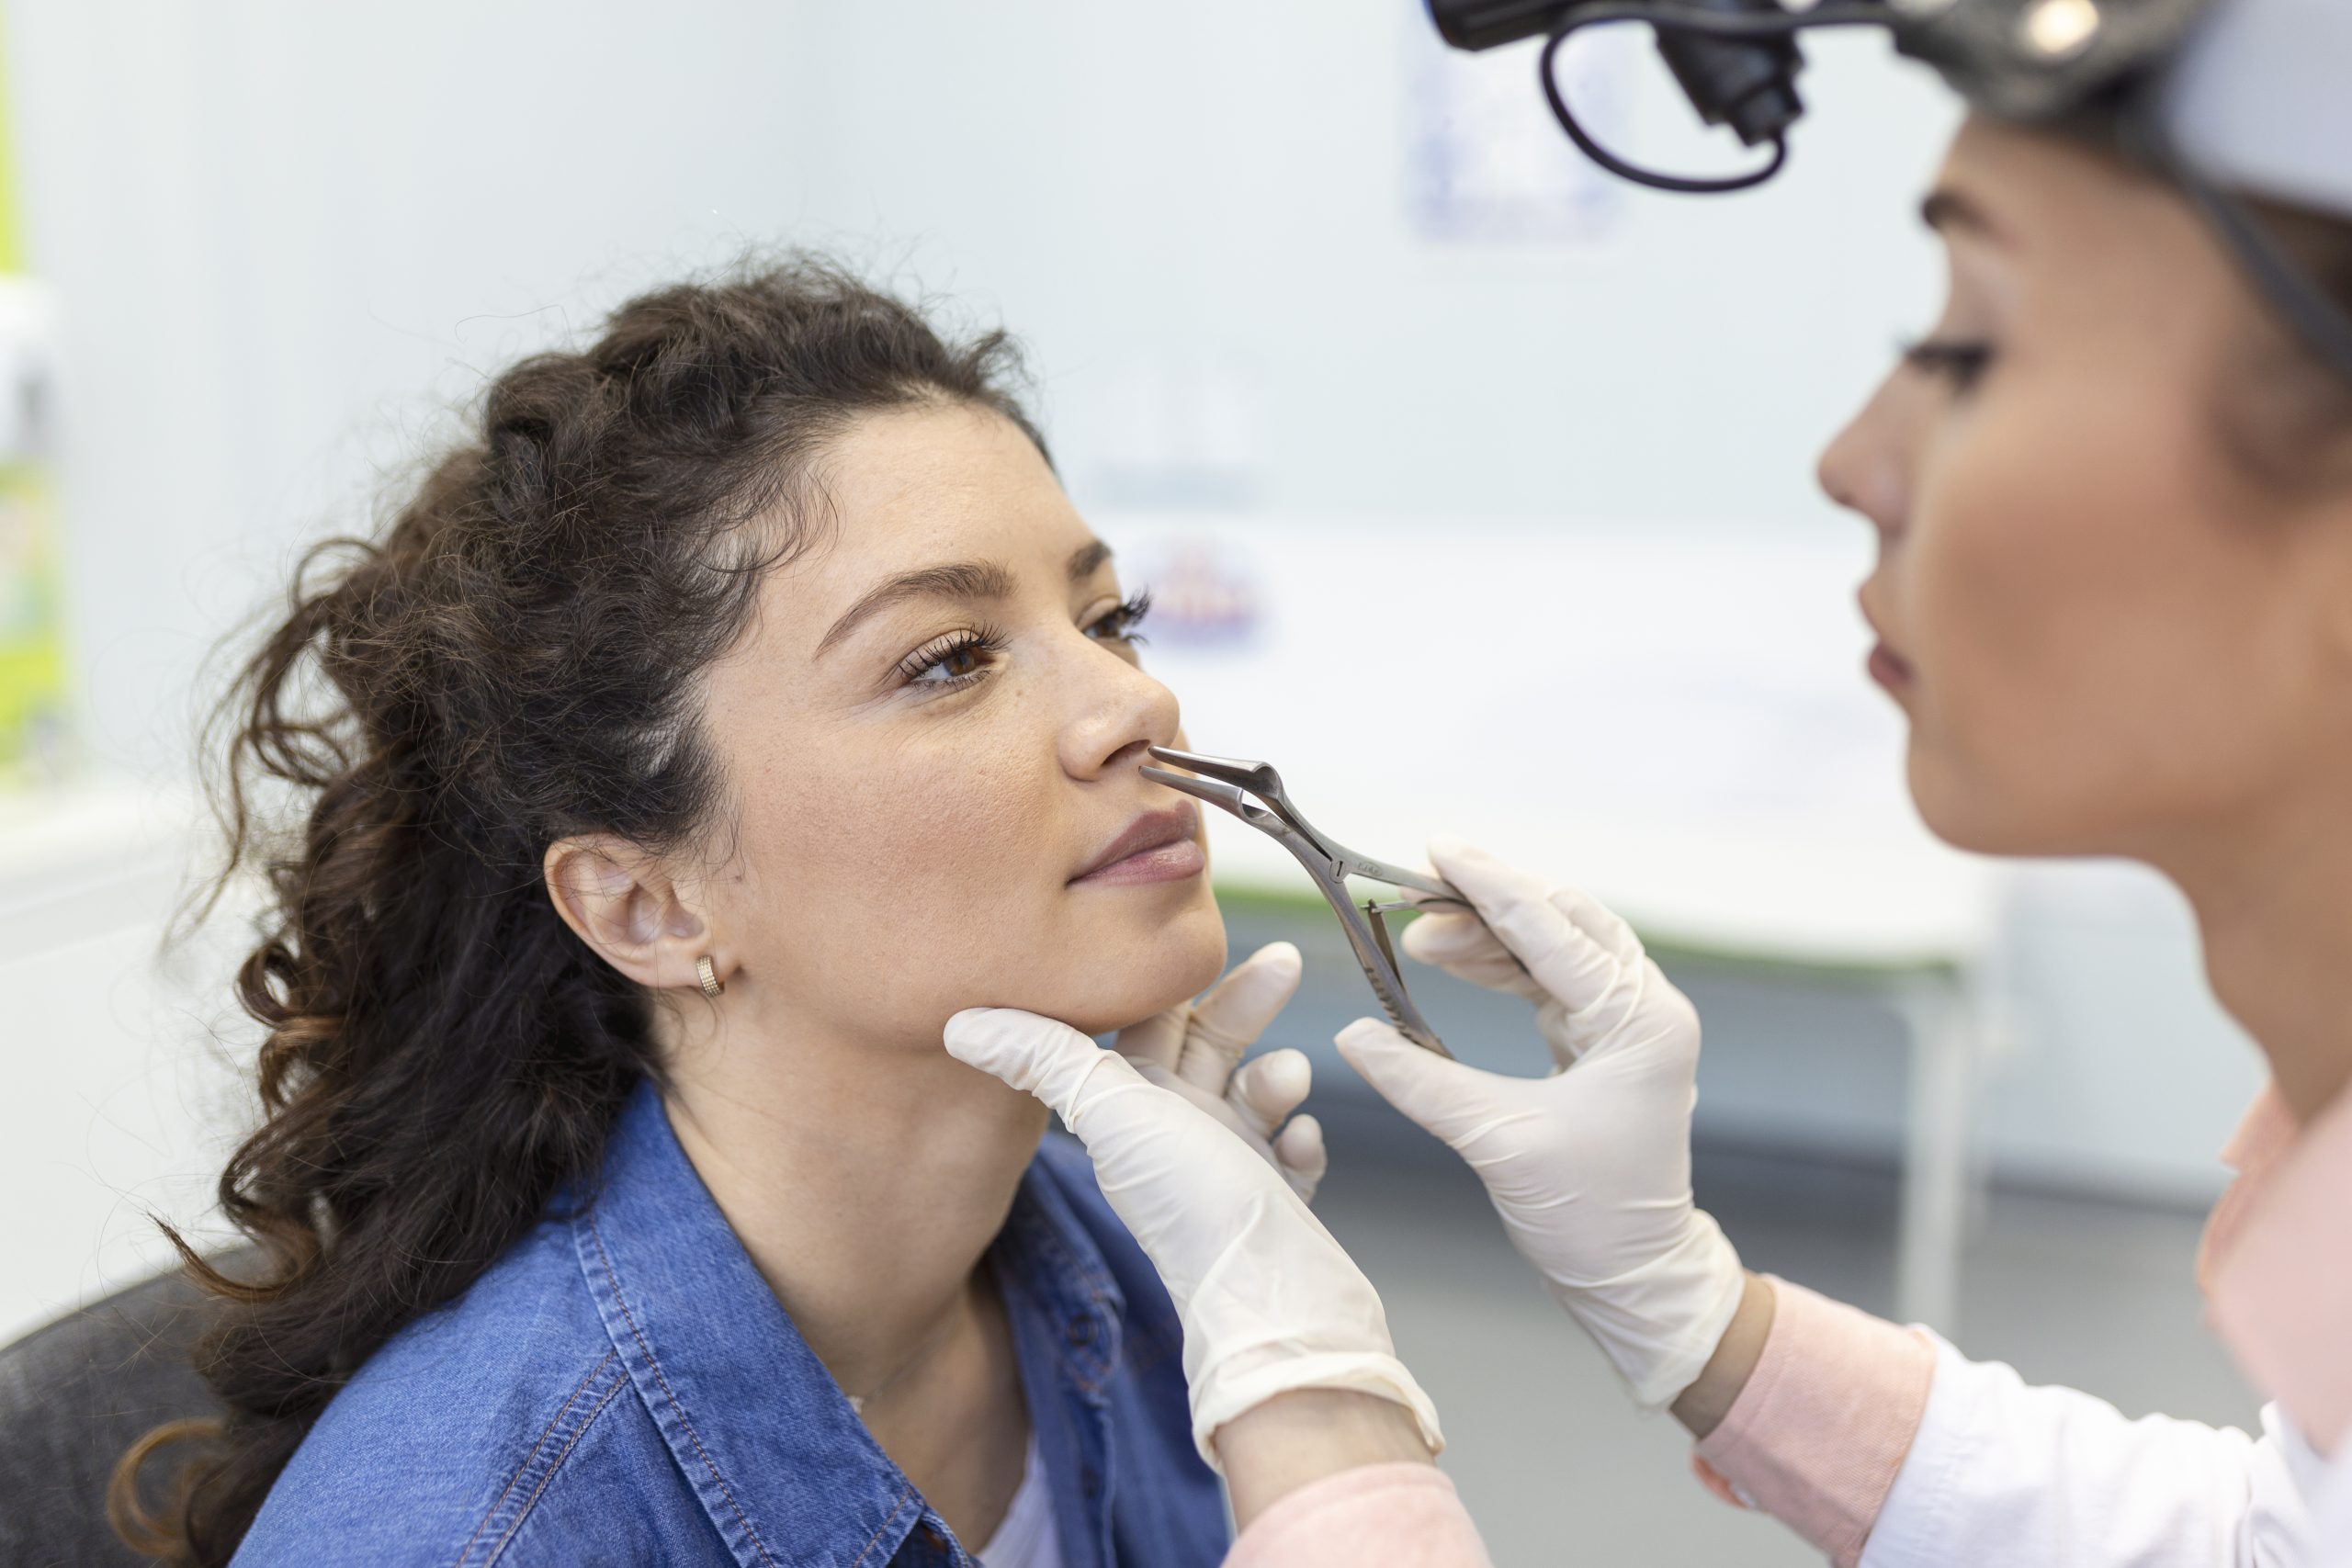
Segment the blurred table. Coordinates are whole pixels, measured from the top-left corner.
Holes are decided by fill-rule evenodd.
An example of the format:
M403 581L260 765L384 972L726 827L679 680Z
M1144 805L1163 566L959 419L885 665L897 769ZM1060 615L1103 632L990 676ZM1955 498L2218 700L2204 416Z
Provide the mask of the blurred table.
M1903 1021L1910 1058L1896 1303L1901 1315L1951 1332L1972 1185L1973 1081L1997 1016L1995 964L2003 882L1992 865L1942 847L1916 818L1903 784L1901 716L1860 671L1869 639L1850 600L1868 561L1862 529L1797 539L1729 528L1419 525L1112 517L1097 525L1118 549L1125 580L1155 587L1147 663L1182 697L1188 738L1200 750L1273 761L1316 825L1364 852L1412 863L1430 831L1454 832L1529 867L1585 886L1631 920L1662 958L1767 971L1871 994ZM1270 840L1210 812L1218 886L1252 897L1313 896L1303 874Z

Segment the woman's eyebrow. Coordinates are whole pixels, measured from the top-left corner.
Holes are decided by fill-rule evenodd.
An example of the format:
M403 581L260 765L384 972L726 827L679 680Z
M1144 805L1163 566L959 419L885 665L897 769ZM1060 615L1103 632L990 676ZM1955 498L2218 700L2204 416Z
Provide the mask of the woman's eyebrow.
M817 645L813 657L820 657L849 636L863 621L895 604L918 598L958 598L1000 601L1012 597L1015 588L1012 572L994 562L976 561L922 568L894 575L866 592L839 617Z
M820 657L853 633L861 623L890 606L916 598L957 598L1002 601L1015 592L1012 573L995 562L973 561L918 569L894 575L865 592L832 625L817 646L813 657ZM1066 573L1071 583L1082 582L1112 557L1112 547L1097 538L1082 546L1066 561Z

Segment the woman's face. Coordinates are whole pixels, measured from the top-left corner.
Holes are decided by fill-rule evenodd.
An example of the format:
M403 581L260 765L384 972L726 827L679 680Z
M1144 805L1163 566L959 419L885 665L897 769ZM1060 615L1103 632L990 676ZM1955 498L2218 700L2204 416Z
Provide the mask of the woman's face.
M936 1049L945 1018L970 1005L1021 1006L1096 1033L1145 1017L1199 991L1219 973L1226 947L1193 802L1141 776L1148 744L1177 741L1178 701L1141 668L1110 553L1078 516L1036 448L1006 419L966 406L926 406L863 419L819 463L828 519L818 547L768 574L756 619L739 647L707 671L703 721L724 762L738 816L715 846L703 908L727 954L729 1006L757 1010L777 1025Z
M2342 496L2291 496L2249 479L2222 434L2256 324L2252 301L2187 207L2165 188L2094 152L2047 137L1973 120L1959 135L1927 211L1950 253L1950 301L1932 335L1889 378L1821 459L1824 488L1874 525L1881 554L1860 600L1883 641L1871 669L1910 716L1908 774L1917 804L1934 830L1962 848L2003 853L2130 853L2162 862L2218 825L2252 822L2323 773L2315 755L2346 751L2352 711L2345 636L2352 609L2352 514Z

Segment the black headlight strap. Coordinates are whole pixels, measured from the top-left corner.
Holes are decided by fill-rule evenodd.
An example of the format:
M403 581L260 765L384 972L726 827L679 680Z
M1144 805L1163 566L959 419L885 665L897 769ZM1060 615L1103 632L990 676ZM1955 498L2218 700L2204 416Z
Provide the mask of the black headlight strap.
M2233 256L2244 275L2291 334L2346 383L2352 386L2352 310L2331 296L2296 263L2240 199L2212 183L2183 155L2160 121L2154 92L2143 91L2120 118L2119 130L2127 150L2177 185Z

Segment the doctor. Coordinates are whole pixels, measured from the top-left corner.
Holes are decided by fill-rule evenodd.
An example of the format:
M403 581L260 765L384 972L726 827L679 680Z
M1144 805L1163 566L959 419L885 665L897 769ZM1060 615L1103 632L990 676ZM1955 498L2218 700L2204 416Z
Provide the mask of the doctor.
M2088 1393L2026 1387L2012 1371L1741 1267L1732 1242L1691 1201L1688 1137L1701 1024L1623 923L1589 897L1468 847L1440 840L1430 860L1477 908L1415 921L1408 953L1528 1001L1558 1069L1541 1080L1497 1077L1423 1053L1370 1020L1341 1033L1341 1054L1402 1111L1458 1151L1485 1182L1511 1238L1646 1409L1668 1409L1694 1434L1696 1470L1726 1502L1771 1512L1838 1564L2352 1564L2352 42L2346 0L2224 0L2188 50L2165 109L2177 141L2249 211L2287 278L2267 275L2171 181L2097 140L1976 113L1960 132L1923 210L1950 255L1947 307L1822 457L1821 482L1879 541L1860 604L1881 638L1868 670L1909 718L1908 782L1925 820L1956 846L2002 855L2130 855L2168 875L2195 908L2213 989L2267 1056L2271 1080L2225 1154L2240 1176L2211 1218L2199 1264L2215 1329L2270 1404L2255 1436L2154 1417L2133 1423ZM1045 1019L988 1010L956 1015L948 1049L1050 1102L1091 1149L1106 1192L1161 1270L1183 1315L1199 1439L1227 1471L1242 1529L1233 1563L1478 1563L1486 1555L1450 1486L1430 1463L1436 1420L1391 1348L1375 1293L1265 1157L1266 1134L1158 1060L1128 1061Z

